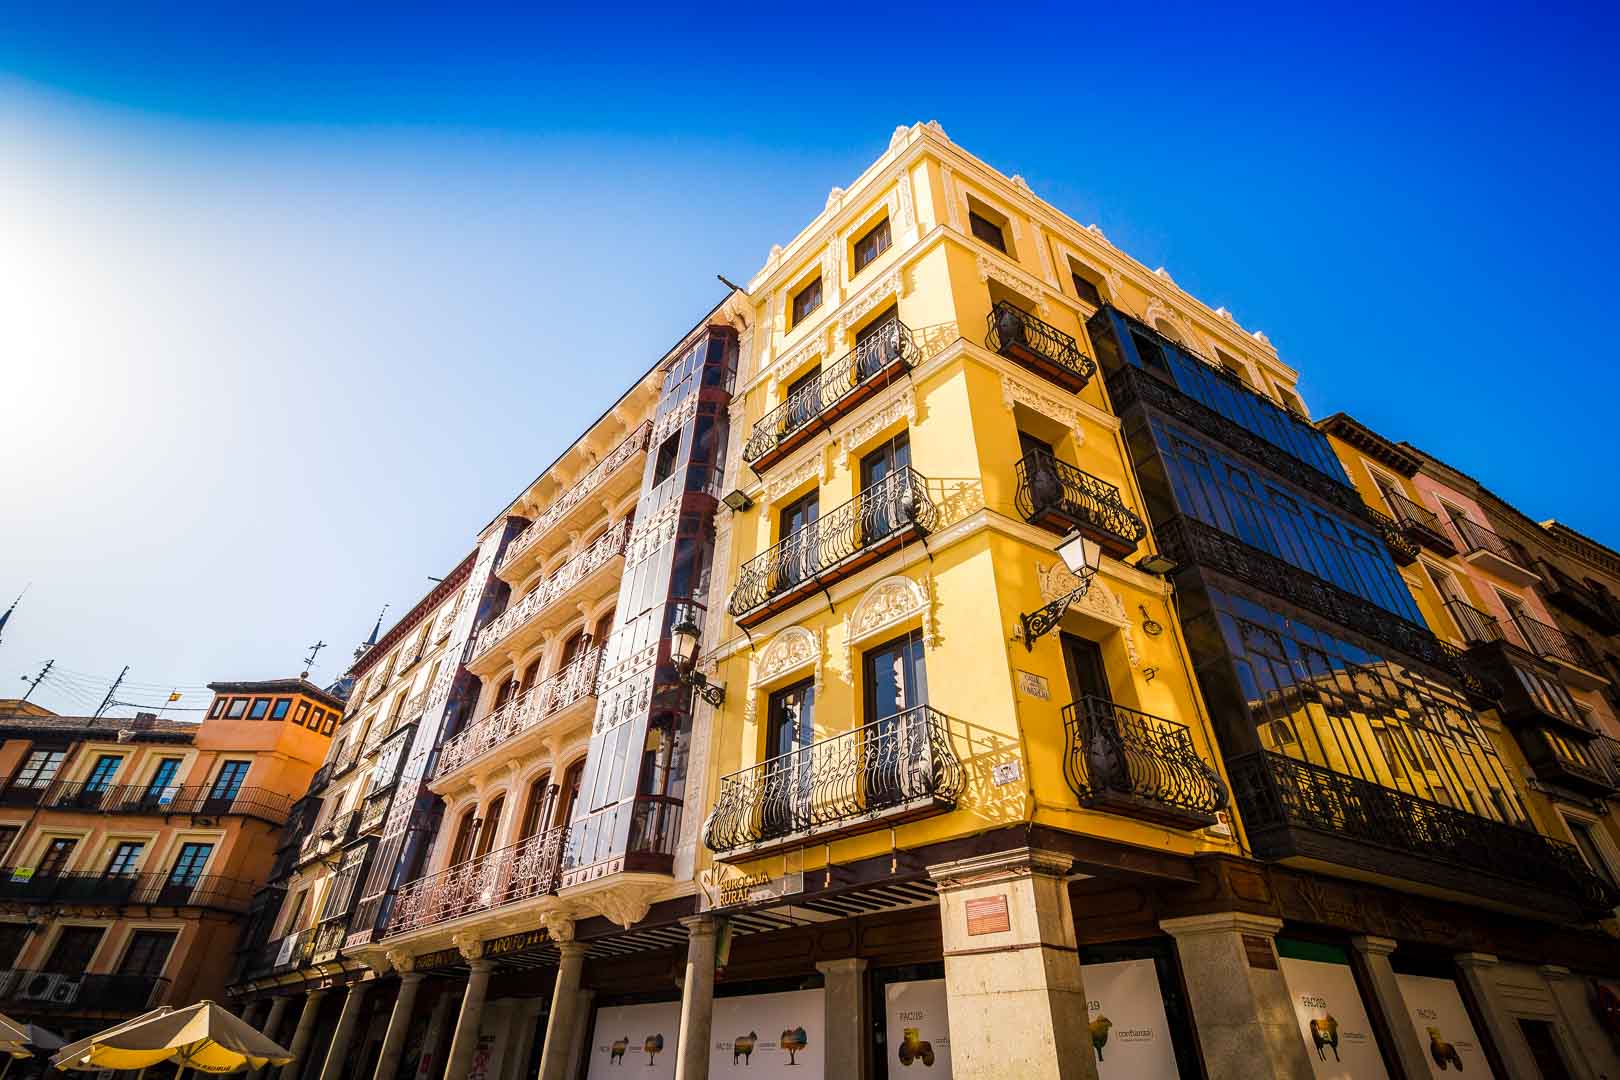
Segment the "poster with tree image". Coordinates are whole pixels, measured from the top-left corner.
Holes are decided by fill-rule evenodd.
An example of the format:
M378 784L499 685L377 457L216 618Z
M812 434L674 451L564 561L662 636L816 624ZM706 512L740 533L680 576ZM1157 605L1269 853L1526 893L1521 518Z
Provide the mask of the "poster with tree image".
M1387 1080L1388 1074L1346 952L1334 946L1278 938L1276 943L1279 962L1314 1074L1320 1080Z
M825 1056L825 1019L824 990L816 989L768 994L716 998L711 1027L710 1077L751 1077L760 1080L823 1080Z
M887 1070L890 1080L950 1080L952 1073L946 984L943 979L888 983L885 989L885 1018Z
M1154 961L1149 958L1082 965L1082 979L1088 1001L1088 1023L1091 1046L1101 1080L1178 1080L1179 1072Z
M590 1050L587 1077L591 1080L622 1080L626 1077L634 1077L638 1080L674 1080L681 1007L679 1001L637 1005L605 1007L598 1010Z
M1396 980L1410 1020L1424 1050L1431 1075L1435 1077L1456 1077L1460 1072L1469 1080L1494 1080L1494 1076L1455 982L1449 979L1397 974Z

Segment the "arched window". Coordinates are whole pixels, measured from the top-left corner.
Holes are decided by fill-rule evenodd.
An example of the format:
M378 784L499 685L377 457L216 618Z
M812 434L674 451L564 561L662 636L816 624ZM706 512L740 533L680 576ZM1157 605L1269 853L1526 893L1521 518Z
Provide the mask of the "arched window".
M582 774L586 762L582 759L569 768L564 778L558 797L558 812L553 824L560 825L566 824L572 819L580 791Z
M560 671L567 668L570 663L576 658L581 649L584 639L584 627L573 633L565 642L559 661L557 670Z
M504 795L498 797L491 803L480 831L475 857L481 857L490 851L499 832L505 799Z
M546 773L537 778L531 785L528 792L521 833L521 838L526 839L537 834L547 828L557 790L552 786L550 774Z
M605 645L613 629L614 611L610 609L598 621L593 632L593 644L599 648Z
M495 702L491 710L493 712L498 710L510 700L517 686L517 680L515 674L507 676L502 682L498 690Z
M469 808L462 815L457 826L449 865L456 865L470 858L476 837L477 821L476 808Z
M521 688L524 692L532 689L538 678L541 659L538 655L527 667L522 677Z

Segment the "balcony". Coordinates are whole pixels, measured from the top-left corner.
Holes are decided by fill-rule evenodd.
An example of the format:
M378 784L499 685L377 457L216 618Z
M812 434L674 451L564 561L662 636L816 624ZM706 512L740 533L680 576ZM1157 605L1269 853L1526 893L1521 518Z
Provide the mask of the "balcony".
M1384 491L1383 494L1397 522L1413 541L1443 556L1457 555L1457 547L1448 531L1434 512L1395 491Z
M77 871L54 874L34 873L32 868L0 867L0 903L62 907L76 905L166 907L197 907L244 913L259 885L233 878L211 875L176 880L169 874L115 874Z
M1363 503L1362 509L1363 515L1380 535L1393 560L1400 566L1408 566L1417 561L1419 554L1419 545L1395 519Z
M1467 645L1471 647L1501 640L1503 636L1498 620L1493 616L1460 600L1447 600L1444 605Z
M341 848L355 837L360 816L360 811L349 811L335 817L323 826L313 831L305 838L301 847L300 862L324 857Z
M909 467L894 472L743 565L727 607L740 626L751 627L785 608L899 549L908 541L925 537L937 522L937 509L928 496L926 479Z
M0 793L0 805L19 807L30 807L39 805L52 785L50 781L21 784L8 784Z
M1570 736L1556 730L1541 729L1518 734L1518 741L1538 779L1590 796L1599 797L1611 795L1620 789L1619 779L1613 770L1613 758L1604 736L1598 735L1585 739Z
M365 835L379 830L387 817L391 801L387 794L388 790L367 792L356 828L356 835Z
M441 749L433 777L434 782L441 781L499 747L509 759L520 758L528 748L530 733L538 737L546 726L545 721L579 702L594 702L601 650L590 646L566 667L527 692L512 700L446 742Z
M1189 729L1185 725L1134 710L1090 695L1063 708L1066 737L1065 776L1082 807L1143 819L1178 829L1197 829L1215 824L1230 799L1224 781L1194 748Z
M499 644L513 638L520 629L527 628L537 633L539 625L537 619L575 589L592 579L601 571L623 557L631 530L631 519L625 518L616 523L602 536L563 565L558 571L479 632L468 664L469 668Z
M1006 301L997 301L988 317L986 348L1027 368L1072 393L1080 393L1096 371L1096 363L1084 354L1073 337Z
M920 352L909 328L894 318L881 323L868 338L794 391L788 399L756 422L741 454L757 475L763 473L819 432L912 368Z
M294 799L290 796L261 787L242 787L229 794L218 794L209 786L162 786L103 784L96 782L58 782L51 785L40 805L61 809L110 814L225 816L253 817L278 826L286 824Z
M1549 603L1584 623L1600 634L1609 635L1620 634L1620 602L1605 588L1592 580L1580 581L1551 563L1543 562L1538 565L1539 575L1544 579L1543 594Z
M1228 769L1252 849L1261 858L1323 861L1365 873L1392 876L1543 912L1550 916L1607 916L1620 901L1620 896L1589 869L1574 846L1544 837L1530 828L1509 825L1282 755L1262 752L1228 758Z
M1520 586L1536 584L1541 578L1530 568L1530 559L1517 545L1488 528L1469 519L1452 517L1451 526L1459 542L1463 559L1503 579Z
M310 949L310 961L319 964L336 957L343 945L348 933L348 912L322 922L315 930Z
M1524 645L1529 651L1556 666L1564 680L1571 685L1581 689L1594 690L1609 687L1609 680L1602 674L1600 665L1585 643L1566 634L1558 628L1523 614L1515 614L1512 621Z
M404 934L455 919L555 893L557 889L568 826L559 826L528 838L512 846L457 864L442 872L406 885L397 892L386 932L387 937Z
M705 825L704 841L722 862L892 826L902 822L952 809L963 786L963 771L950 743L947 717L928 706L920 706L765 761L722 778L716 804Z
M109 974L56 973L31 970L13 969L0 972L0 1001L7 1002L7 1010L21 1016L37 1010L54 1010L138 1014L151 1009L166 993L169 980L153 976Z
M306 795L317 795L325 789L331 777L333 770L332 762L326 762L315 772L306 791Z
M1132 553L1146 535L1146 528L1140 517L1124 505L1117 487L1041 450L1034 450L1019 461L1016 468L1018 482L1015 504L1026 521L1063 535L1075 529L1096 542L1109 555L1121 560Z
M540 541L570 524L576 524L601 515L603 501L611 501L639 489L642 477L631 465L642 460L648 447L651 425L648 421L632 432L508 543L498 565L499 576L510 582L518 582L532 572L542 553Z

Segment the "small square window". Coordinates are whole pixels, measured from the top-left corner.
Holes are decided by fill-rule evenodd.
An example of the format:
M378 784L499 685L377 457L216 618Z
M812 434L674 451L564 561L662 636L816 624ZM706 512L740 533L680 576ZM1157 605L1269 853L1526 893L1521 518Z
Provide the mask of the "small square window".
M228 699L221 697L216 697L209 714L210 718L217 718L222 715Z
M321 728L321 733L328 736L332 735L337 725L338 715L336 712L326 712L323 721Z
M271 714L271 719L276 720L284 720L288 714L291 704L291 699L282 698L275 701Z
M237 719L242 718L245 714L250 700L246 698L232 698L226 713L227 718Z
M978 213L970 211L969 216L970 229L973 236L1001 252L1006 253L1005 237L1001 226Z
M251 709L247 718L254 720L262 720L268 715L270 704L270 699L266 698L257 698L252 701Z
M810 314L820 307L822 303L822 280L818 277L804 288L794 295L792 302L793 325L797 326Z
M1071 275L1077 297L1095 308L1099 308L1104 305L1097 285L1077 271L1073 271Z
M310 709L310 703L301 701L294 715L294 724L304 726L307 717Z
M856 241L854 247L854 269L857 274L891 246L890 221L886 217Z

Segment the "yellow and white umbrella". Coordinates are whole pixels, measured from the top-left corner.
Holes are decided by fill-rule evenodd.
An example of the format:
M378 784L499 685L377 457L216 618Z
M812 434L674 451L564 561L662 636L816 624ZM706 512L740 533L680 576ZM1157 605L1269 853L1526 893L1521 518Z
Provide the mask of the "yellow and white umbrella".
M29 1057L33 1055L27 1048L29 1040L28 1025L19 1023L0 1013L0 1052L15 1057Z
M181 1009L157 1011L113 1027L64 1048L51 1059L56 1068L135 1070L166 1062L175 1063L177 1071L190 1068L209 1073L227 1073L289 1063L294 1058L289 1052L216 1003L206 1000Z

